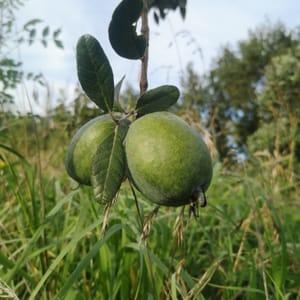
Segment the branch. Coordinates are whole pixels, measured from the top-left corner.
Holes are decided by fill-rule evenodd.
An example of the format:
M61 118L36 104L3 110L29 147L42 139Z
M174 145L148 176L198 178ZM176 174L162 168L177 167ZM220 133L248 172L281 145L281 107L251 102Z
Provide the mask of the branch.
M141 68L140 87L140 93L141 95L145 93L148 87L148 71L149 51L149 41L150 31L148 21L148 5L147 0L144 0L144 6L142 14L142 26L141 31L144 36L146 40L147 46L145 52L145 53L141 60L142 64Z

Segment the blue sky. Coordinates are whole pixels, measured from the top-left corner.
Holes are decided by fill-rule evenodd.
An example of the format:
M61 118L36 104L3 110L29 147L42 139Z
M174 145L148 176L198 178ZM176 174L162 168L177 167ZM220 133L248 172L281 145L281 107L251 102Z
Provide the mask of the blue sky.
M166 21L157 26L151 16L150 65L149 72L150 88L166 83L178 85L181 72L188 62L192 61L199 73L208 69L213 59L217 54L221 46L227 43L233 44L238 40L246 38L248 30L256 27L267 19L271 22L283 21L290 29L300 25L300 0L188 0L187 17L185 21L181 19L178 12L170 13ZM140 62L123 59L116 55L109 44L107 30L112 12L120 0L28 0L26 6L19 11L18 17L21 24L29 19L38 17L42 19L53 28L61 27L65 50L63 51L51 46L45 50L42 46L24 47L20 50L25 69L43 73L53 88L62 87L68 87L73 88L77 82L75 59L75 48L78 38L85 33L90 33L98 38L111 62L114 72L116 81L126 74L126 81L138 88L137 82L139 74ZM201 47L202 55L194 50ZM192 44L188 44L192 37L196 41Z

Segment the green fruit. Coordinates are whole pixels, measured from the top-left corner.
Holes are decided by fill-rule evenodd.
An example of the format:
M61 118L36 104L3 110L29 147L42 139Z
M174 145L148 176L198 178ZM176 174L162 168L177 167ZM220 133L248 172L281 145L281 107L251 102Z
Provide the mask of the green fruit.
M185 205L191 202L191 198L194 193L198 191L206 191L210 184L212 177L212 163L208 148L199 134L180 118L169 112L157 112L146 115L134 122L129 129L125 142L126 157L129 171L129 176L138 190L150 200L160 205L173 206Z
M109 115L104 115L93 119L80 128L72 139L71 143L67 151L65 162L65 167L68 173L73 179L82 184L91 185L90 176L91 178L91 170L93 158L96 153L98 147L102 142L106 138L111 135L115 128L116 124Z

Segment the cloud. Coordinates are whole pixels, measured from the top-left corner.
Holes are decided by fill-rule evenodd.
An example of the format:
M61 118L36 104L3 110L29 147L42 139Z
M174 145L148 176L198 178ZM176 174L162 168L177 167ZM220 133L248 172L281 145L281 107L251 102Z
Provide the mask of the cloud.
M233 43L241 39L246 39L249 28L254 28L268 17L271 22L281 20L290 27L298 25L298 18L300 10L300 3L296 0L266 0L238 1L218 0L210 1L188 0L187 19L183 22L178 12L169 14L168 19L157 26L150 15L151 34L149 76L151 87L168 82L178 84L180 75L188 62L193 61L197 70L203 72L208 69L213 57L217 55L221 45L228 42ZM111 62L117 82L126 73L126 80L138 89L140 62L122 59L115 54L109 43L107 30L113 10L119 2L118 0L103 1L97 0L47 0L31 0L19 13L20 24L32 18L38 17L42 19L53 28L61 27L65 50L61 51L53 46L45 49L41 46L37 46L21 49L21 55L24 61L24 68L38 72L42 72L54 85L57 83L76 84L75 48L78 37L85 33L93 34L98 38ZM202 52L194 51L201 47Z

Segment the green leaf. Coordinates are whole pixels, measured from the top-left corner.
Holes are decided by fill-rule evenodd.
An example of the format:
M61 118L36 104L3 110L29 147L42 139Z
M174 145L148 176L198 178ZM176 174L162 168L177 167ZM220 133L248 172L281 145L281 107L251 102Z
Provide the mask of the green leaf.
M48 45L46 40L41 40L41 42L46 49L47 46Z
M143 0L123 0L115 10L113 14L112 19L109 26L109 38L112 46L116 53L125 58L130 59L140 59L144 55L147 45L146 41L143 35L137 35L136 30L136 24L142 12L143 8Z
M44 22L40 19L33 19L24 24L23 28L25 29L23 30L27 30L30 28L28 27L35 26L37 24Z
M59 48L62 49L64 48L62 41L58 40L54 40L55 45Z
M79 277L80 277L83 270L90 265L90 262L93 257L99 254L99 249L116 233L122 229L122 225L120 224L116 224L109 229L103 238L98 241L91 249L88 253L79 263L76 268L73 272L68 278L64 284L64 285L57 295L55 296L54 300L59 299L64 299L64 298L66 294Z
M121 105L119 100L120 94L120 93L124 79L125 79L125 74L121 79L116 85L114 91L114 110L116 111L120 111L120 112L124 111L124 110Z
M20 154L20 153L9 146L6 145L1 143L0 145L0 149L1 148L12 154L13 154L22 160L26 163L28 164L28 163L24 156Z
M124 149L122 144L128 129L128 123L123 123L116 126L115 129L99 146L93 160L91 181L93 186L96 200L103 204L107 204L113 200L117 193L120 187L125 175L125 158Z
M44 28L42 34L43 38L46 38L48 36L50 31L49 26L48 26Z
M85 92L90 99L97 104L100 108L106 112L111 111L113 107L114 95L114 84L113 73L109 62L99 42L92 35L83 35L79 40L77 46L77 67L78 77L82 87Z
M180 93L177 87L170 85L166 85L150 90L140 97L138 100L136 108L137 110L137 118L142 116L153 112L162 111L167 109L171 106L176 103L179 97Z
M53 38L56 39L57 39L61 32L61 28L58 29L53 32Z
M57 269L59 265L67 254L75 249L77 245L80 240L87 236L88 232L89 233L98 227L103 222L102 218L97 219L93 224L91 224L78 233L77 234L76 232L70 241L55 258L52 262L50 266L47 270L43 275L40 280L36 285L29 298L29 300L32 300L37 299L37 296L42 287L46 284L45 283L52 273L56 271L57 273ZM41 226L35 234L34 237L35 239L38 232L39 233L40 228L44 228Z

